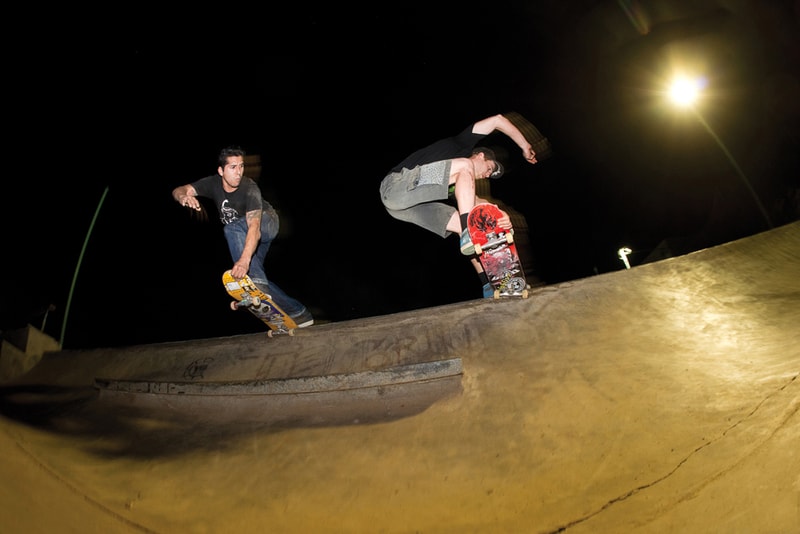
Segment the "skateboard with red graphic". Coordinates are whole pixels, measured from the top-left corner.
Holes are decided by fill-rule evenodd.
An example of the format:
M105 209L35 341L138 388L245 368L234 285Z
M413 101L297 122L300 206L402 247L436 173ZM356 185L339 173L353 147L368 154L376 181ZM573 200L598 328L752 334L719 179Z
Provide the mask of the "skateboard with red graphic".
M235 279L230 270L223 272L222 281L229 295L235 299L230 305L233 310L245 308L269 327L268 336L283 334L294 335L294 330L297 326L294 320L287 314L272 300L271 296L261 291L253 281L246 275L240 279Z
M498 224L498 219L504 215L498 206L488 203L482 203L475 206L468 215L467 224L471 240L475 248L475 253L481 263L489 281L494 289L494 298L516 296L527 298L529 289L513 238L513 230L502 229Z

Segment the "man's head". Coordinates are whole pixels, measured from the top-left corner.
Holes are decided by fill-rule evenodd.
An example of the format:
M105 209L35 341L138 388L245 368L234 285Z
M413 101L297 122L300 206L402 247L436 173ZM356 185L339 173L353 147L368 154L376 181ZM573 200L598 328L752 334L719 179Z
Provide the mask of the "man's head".
M237 146L229 146L221 150L218 156L218 166L224 168L228 161L228 157L236 156L244 158L245 154L244 150Z
M219 155L218 160L219 165L218 172L223 181L223 188L229 192L235 191L239 187L244 171L244 159L245 153L240 147L227 147L222 149Z
M472 157L482 155L482 157L492 169L491 174L487 177L494 179L501 177L504 173L504 169L501 163L497 159L495 152L491 149L486 147L476 147L472 152Z

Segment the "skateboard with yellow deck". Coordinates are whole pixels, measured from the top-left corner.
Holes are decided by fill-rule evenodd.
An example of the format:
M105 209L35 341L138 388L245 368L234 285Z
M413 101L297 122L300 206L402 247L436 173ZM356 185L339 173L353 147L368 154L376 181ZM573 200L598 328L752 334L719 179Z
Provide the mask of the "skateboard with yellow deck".
M284 334L293 335L297 326L294 320L287 314L272 300L271 296L261 291L248 275L240 279L235 279L230 270L223 272L222 281L229 295L235 299L230 305L233 310L244 308L264 323L271 329L267 332L269 336Z

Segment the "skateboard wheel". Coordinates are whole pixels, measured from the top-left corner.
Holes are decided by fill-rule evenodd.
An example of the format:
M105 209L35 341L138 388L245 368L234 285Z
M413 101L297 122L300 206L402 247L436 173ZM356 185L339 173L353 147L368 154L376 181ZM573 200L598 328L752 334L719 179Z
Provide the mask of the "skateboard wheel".
M494 291L493 298L495 299L499 299L500 297L500 291L496 289Z
M230 306L232 310L236 311L238 308L238 302L236 301L231 301Z
M506 240L508 244L512 244L514 241L513 234L509 232L509 233L506 234Z
M522 293L522 298L527 299L529 294L528 289L524 289Z
M261 300L259 297L253 297L250 305L256 307L260 306Z
M480 245L478 244L474 244L474 250L476 255L480 255L482 253L482 249Z
M523 278L518 277L510 280L508 284L509 291L512 293L518 294L522 292L523 290L527 289L527 285Z

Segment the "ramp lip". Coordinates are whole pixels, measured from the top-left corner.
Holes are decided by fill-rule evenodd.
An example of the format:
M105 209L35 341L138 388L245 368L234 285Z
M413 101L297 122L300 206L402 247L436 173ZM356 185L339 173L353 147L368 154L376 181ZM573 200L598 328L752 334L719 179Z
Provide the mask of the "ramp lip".
M461 357L442 360L416 363L383 369L341 374L229 382L186 382L174 381L170 382L139 380L95 378L94 387L102 391L141 394L174 395L226 396L237 395L279 395L313 393L384 387L441 379L463 374Z

